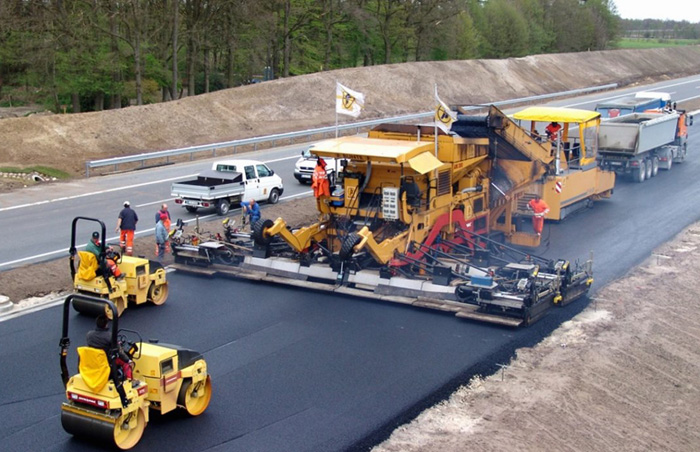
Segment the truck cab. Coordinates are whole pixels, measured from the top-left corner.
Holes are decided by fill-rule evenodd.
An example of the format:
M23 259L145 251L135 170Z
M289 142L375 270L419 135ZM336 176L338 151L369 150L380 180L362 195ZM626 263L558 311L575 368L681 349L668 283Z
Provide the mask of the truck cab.
M225 173L229 172L233 173L237 172L242 174L242 178L245 189L243 200L255 199L257 201L268 201L273 204L277 202L283 190L283 185L281 177L277 175L268 166L261 162L250 160L225 160L212 163L212 170Z
M670 94L661 92L640 92L632 96L628 96L606 102L598 103L596 106L595 111L601 114L601 118L605 119L618 117L636 113L640 113L652 111L660 112L669 105L671 101Z

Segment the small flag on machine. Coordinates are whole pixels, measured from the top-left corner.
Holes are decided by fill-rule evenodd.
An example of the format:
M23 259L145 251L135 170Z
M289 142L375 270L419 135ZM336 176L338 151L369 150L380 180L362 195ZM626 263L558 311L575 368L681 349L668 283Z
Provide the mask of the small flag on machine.
M336 112L340 114L348 115L356 118L360 116L361 110L364 106L364 94L352 90L337 82L336 93Z
M435 122L437 126L446 133L450 131L452 123L456 121L457 117L456 113L451 110L439 97L437 91L437 86L435 86L435 99L437 103L435 114Z

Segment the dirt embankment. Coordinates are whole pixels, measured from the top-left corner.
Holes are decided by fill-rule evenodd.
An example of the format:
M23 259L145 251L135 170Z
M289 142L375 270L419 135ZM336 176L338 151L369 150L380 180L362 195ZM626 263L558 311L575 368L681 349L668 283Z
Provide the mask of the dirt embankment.
M271 134L334 124L335 81L339 81L365 94L367 103L361 118L366 119L431 110L434 105L434 87L437 83L441 98L450 104L467 105L613 83L623 85L643 81L700 73L700 45L678 48L610 51L541 55L503 60L476 60L412 63L345 69L271 81L163 103L110 111L69 115L33 116L0 120L0 131L3 143L0 149L0 166L47 165L82 177L85 161L97 159ZM342 123L353 119L341 116Z

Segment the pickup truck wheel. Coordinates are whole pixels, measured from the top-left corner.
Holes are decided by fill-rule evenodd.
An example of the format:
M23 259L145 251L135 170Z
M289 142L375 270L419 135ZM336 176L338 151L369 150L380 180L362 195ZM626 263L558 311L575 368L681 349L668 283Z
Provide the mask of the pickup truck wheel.
M659 161L658 157L654 156L652 160L652 172L651 176L654 177L658 174L659 166Z
M191 213L195 213L198 209L198 207L192 206L185 206L186 210Z
M230 205L228 201L226 200L220 200L217 205L217 210L218 214L222 216L227 214L229 211Z
M275 189L272 189L269 196L268 201L269 204L275 204L278 202L280 197L278 189L274 188Z
M265 230L271 227L275 223L269 219L260 219L253 224L252 229L252 236L256 244L263 245L268 245L272 241L272 237L265 235Z

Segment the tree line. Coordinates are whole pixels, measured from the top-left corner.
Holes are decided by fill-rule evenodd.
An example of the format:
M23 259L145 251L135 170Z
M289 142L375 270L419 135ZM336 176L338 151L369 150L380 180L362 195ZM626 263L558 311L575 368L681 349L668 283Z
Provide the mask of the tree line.
M416 61L518 57L534 54L608 49L619 37L621 28L613 0L59 0L1 0L0 5L0 97L15 89L42 93L44 101L56 111L82 111L118 108L126 105L165 101L264 80L341 68Z

